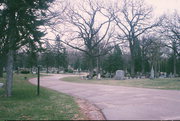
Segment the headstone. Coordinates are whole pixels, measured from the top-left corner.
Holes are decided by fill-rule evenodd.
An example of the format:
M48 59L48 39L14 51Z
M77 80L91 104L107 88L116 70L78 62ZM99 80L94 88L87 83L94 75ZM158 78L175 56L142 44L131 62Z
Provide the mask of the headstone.
M154 70L152 66L150 78L153 79L154 79Z
M160 78L166 78L166 73L165 72L161 72L160 75L159 79Z
M101 79L101 75L102 74L98 73L97 78L99 81Z
M124 80L126 78L124 76L125 74L123 70L118 70L116 71L115 80Z
M145 79L146 77L145 76L141 76L141 79Z
M174 76L171 72L169 75L169 78L174 78Z
M167 73L165 71L164 76L166 79L167 77Z
M1 88L5 85L3 83L0 83L0 88Z
M110 73L106 73L105 76L105 78L109 78L110 77Z

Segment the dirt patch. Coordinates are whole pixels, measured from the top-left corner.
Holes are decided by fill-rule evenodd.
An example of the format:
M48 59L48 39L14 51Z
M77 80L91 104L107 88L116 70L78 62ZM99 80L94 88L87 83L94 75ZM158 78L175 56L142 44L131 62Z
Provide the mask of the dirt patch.
M90 103L86 100L78 98L77 97L76 101L80 108L80 112L85 115L86 120L105 120L105 118L103 114L99 108L98 108L94 105Z

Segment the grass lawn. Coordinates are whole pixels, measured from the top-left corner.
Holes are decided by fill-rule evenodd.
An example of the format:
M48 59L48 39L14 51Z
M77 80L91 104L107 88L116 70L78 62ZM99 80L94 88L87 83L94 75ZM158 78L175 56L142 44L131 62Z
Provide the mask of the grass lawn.
M8 98L3 96L2 96L4 92L4 89L0 88L0 120L15 120L13 119L20 120L51 120L49 119L56 120L66 120L79 119L83 119L84 116L80 113L79 112L79 108L75 101L74 101L73 97L53 91L43 88L41 88L39 98L36 94L36 86L35 86L31 84L26 80L24 80L25 75L29 80L29 78L36 77L36 75L30 74L26 75L20 74L15 74L14 78L13 89L13 96ZM0 77L0 82L5 82L5 79L1 78Z
M180 78L175 78L167 79L169 78L161 79L153 79L155 80L147 79L136 79L120 80L105 79L99 80L94 80L96 79L90 80L86 80L82 79L79 77L66 77L61 80L65 81L81 83L84 83L99 84L111 85L122 86L136 87L145 88L149 88L162 89L179 90L180 90Z

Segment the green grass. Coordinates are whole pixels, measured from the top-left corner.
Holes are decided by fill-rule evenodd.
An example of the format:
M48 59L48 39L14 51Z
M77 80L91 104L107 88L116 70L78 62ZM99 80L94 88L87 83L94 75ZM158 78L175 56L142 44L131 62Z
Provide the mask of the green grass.
M179 90L180 90L180 78L175 78L155 79L153 80L149 79L136 79L120 80L107 79L97 80L96 79L90 80L86 80L82 79L79 77L66 77L62 79L62 80L70 82L83 83L100 84L110 85L123 86L135 87L146 88L162 89Z
M13 93L12 97L7 98L1 95L5 92L4 91L1 87L0 92L0 120L15 120L13 119L20 120L51 120L49 119L56 120L67 120L78 119L83 117L83 115L79 113L79 108L75 101L74 101L73 97L54 91L43 88L40 89L40 96L36 96L36 86L35 86L31 84L26 80L24 80L25 75L29 80L29 78L36 77L36 75L29 74L27 75L19 74L14 76ZM0 78L0 82L5 82L5 79Z

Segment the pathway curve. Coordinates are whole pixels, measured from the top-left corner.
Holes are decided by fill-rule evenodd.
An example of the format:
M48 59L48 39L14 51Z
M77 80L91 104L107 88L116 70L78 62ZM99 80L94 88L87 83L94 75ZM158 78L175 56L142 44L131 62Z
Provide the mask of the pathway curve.
M88 100L90 103L94 104L99 108L101 109L107 120L147 120L180 120L180 91L164 90L151 89L139 88L130 87L114 86L103 85L91 84L84 84L68 82L61 81L60 78L68 76L73 76L71 75L63 75L53 74L52 76L42 77L41 80L41 86L61 92L77 97ZM37 79L31 79L30 82L34 84L36 84Z

